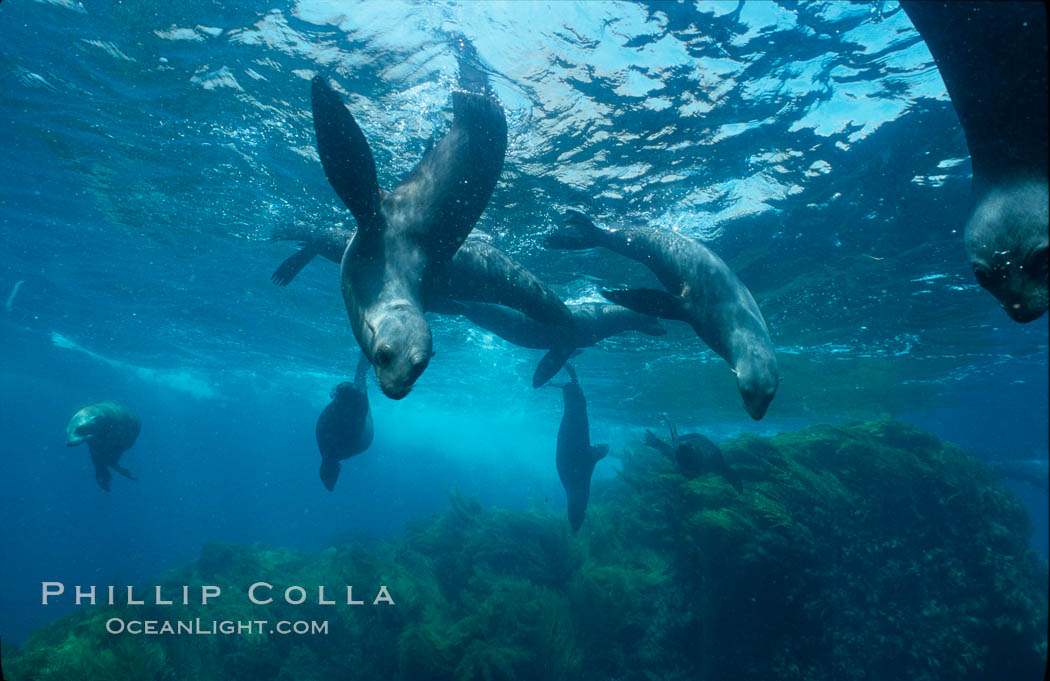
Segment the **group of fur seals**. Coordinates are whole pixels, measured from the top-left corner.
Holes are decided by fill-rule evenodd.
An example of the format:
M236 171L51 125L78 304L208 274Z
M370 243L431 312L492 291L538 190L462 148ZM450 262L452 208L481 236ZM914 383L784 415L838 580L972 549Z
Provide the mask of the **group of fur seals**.
M737 473L726 463L719 447L705 436L693 432L679 436L677 429L665 415L665 420L671 436L670 446L651 431L646 430L645 441L646 445L659 451L675 462L677 469L684 477L692 479L708 473L715 473L722 477L740 494L743 490L742 481Z
M341 469L340 461L345 460L364 451L371 445L374 433L373 422L367 394L366 377L370 364L363 352L356 370L354 382L341 382L331 393L332 400L321 413L316 424L315 434L322 461L320 468L320 478L327 489L333 492Z
M133 446L141 430L141 423L138 417L126 407L114 401L103 401L85 407L76 412L67 426L67 445L71 447L87 443L96 474L96 480L99 486L106 491L110 491L111 469L132 480L136 479L129 471L119 465L120 456Z
M556 453L556 465L558 474L566 493L569 523L574 533L579 530L583 522L589 498L592 474L596 463L608 454L608 445L591 445L586 401L575 372L571 365L565 363L564 367L570 377L570 381L562 387L564 406L563 417L558 431Z
M447 266L478 220L500 175L507 143L507 129L503 109L489 92L456 91L452 94L454 115L451 130L427 152L407 177L390 193L381 192L371 151L362 131L335 91L319 76L312 81L312 106L319 153L327 179L357 221L357 231L342 257L341 268L342 291L354 336L374 367L383 393L396 400L406 396L433 356L431 331L424 317L424 290L427 279ZM475 83L477 75L461 62L461 82Z
M779 379L775 354L766 323L753 297L736 275L719 257L698 241L675 232L640 228L600 229L587 217L577 211L568 211L566 223L575 229L574 233L552 235L546 240L549 248L574 250L604 247L646 265L658 278L666 290L642 289L605 290L602 294L613 302L643 314L687 322L707 345L731 365L747 411L756 421L763 417L778 387Z
M974 204L964 230L964 244L978 283L994 296L1011 318L1022 323L1038 319L1048 308L1048 240L1050 236L1048 201L1047 6L1042 2L978 2L902 0L901 4L933 56L964 131L972 160Z

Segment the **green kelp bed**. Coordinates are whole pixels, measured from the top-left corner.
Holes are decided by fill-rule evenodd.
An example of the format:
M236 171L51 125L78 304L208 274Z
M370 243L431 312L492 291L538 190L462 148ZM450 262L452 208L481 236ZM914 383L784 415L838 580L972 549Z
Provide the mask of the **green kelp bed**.
M727 460L741 472L746 489L739 496L717 475L685 481L664 460L642 448L626 457L621 478L599 486L580 536L572 537L561 514L487 509L454 494L450 511L411 524L398 542L332 548L319 555L221 544L207 545L199 561L164 575L159 584L223 585L224 596L210 605L85 608L36 632L7 665L11 679L76 681L402 679L406 681L770 679L830 680L1041 679L1047 650L1047 565L1028 548L1029 524L1023 508L976 459L908 425L883 419L874 423L815 427L770 438L745 436L722 445ZM138 619L329 620L328 636L110 636L103 625L113 615ZM263 580L276 586L359 585L354 597L371 601L379 584L388 585L397 605L251 605L244 593L250 583Z

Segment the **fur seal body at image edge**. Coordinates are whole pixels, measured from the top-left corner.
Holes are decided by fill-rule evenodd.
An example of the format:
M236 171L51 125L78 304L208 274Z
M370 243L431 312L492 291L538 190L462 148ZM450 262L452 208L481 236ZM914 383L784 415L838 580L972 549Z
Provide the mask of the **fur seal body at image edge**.
M901 0L902 7L930 50L963 128L972 161L974 203L963 231L965 249L978 283L992 294L1012 319L1023 324L1039 318L1048 308L1048 244L1050 240L1050 211L1048 207L1048 86L1047 7L1045 2L958 2Z

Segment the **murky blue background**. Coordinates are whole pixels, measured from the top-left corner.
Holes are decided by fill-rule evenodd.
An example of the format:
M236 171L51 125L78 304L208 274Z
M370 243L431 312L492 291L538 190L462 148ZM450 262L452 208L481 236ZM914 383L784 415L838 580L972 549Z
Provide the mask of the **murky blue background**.
M740 432L771 433L814 422L895 415L951 440L984 459L1047 458L1047 318L1018 326L972 281L959 234L969 202L970 166L961 129L928 52L897 3L506 3L285 2L107 2L100 0L7 0L0 9L0 298L8 299L0 324L0 634L17 640L63 611L38 606L41 580L94 584L137 582L196 557L207 538L314 548L351 536L396 533L407 518L442 508L452 487L500 506L565 505L552 460L561 404L559 391L529 387L541 351L518 350L460 320L433 319L437 355L408 400L392 403L370 386L377 438L369 452L347 463L333 495L318 480L314 423L331 387L352 374L357 358L332 263L317 260L286 290L270 284L269 274L295 247L268 239L280 224L354 224L324 177L314 146L308 79L321 72L342 88L376 155L381 187L392 188L448 123L456 66L449 40L459 33L473 41L507 110L510 144L501 180L476 230L546 279L570 302L596 300L605 284L653 285L649 271L614 254L546 252L539 243L569 206L587 211L601 224L644 223L700 237L738 272L762 307L777 347L783 383L764 421L748 419L728 368L683 325L671 323L666 337L620 336L574 359L591 407L592 439L628 451L662 413L717 440ZM119 399L140 414L143 434L123 460L141 482L116 478L110 495L96 487L86 448L65 448L64 426L77 407L102 399ZM1047 554L1046 492L1015 484L1033 515L1036 547Z

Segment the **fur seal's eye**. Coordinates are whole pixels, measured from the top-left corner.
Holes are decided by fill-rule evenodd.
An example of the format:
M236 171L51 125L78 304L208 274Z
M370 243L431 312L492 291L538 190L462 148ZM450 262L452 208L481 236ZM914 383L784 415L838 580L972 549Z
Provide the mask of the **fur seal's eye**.
M387 367L393 362L393 352L388 346L384 346L376 351L375 356L375 364L379 367Z

